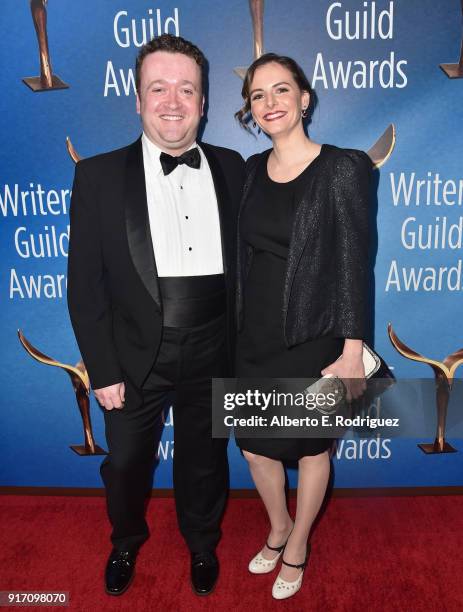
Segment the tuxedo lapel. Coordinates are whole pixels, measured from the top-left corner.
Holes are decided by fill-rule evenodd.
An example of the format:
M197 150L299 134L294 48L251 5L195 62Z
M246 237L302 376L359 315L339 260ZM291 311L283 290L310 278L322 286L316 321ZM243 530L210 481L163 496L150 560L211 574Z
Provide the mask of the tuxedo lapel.
M141 137L129 148L127 159L125 196L125 214L127 237L131 256L136 269L143 283L160 310L161 304L157 273L149 222Z
M206 157L211 171L217 200L220 224L223 265L225 274L235 253L231 252L233 242L233 237L231 233L235 227L232 216L232 209L230 205L230 198L224 174L220 163L212 147L202 142L200 145Z

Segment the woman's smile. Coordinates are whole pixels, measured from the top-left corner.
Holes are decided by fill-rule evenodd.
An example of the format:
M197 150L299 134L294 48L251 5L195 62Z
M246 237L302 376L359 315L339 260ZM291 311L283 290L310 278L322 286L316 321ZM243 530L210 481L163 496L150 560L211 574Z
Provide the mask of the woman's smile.
M274 121L280 119L286 115L288 113L285 111L270 111L263 116L264 121Z

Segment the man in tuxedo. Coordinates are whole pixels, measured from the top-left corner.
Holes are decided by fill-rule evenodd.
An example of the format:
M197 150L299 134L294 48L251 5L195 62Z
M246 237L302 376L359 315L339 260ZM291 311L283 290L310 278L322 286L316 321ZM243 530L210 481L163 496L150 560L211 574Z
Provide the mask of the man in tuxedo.
M244 169L242 156L230 150L195 141L204 106L204 74L206 61L200 49L182 38L166 34L152 40L140 50L136 64L137 106L144 132L136 142L121 149L81 161L77 164L71 205L71 228L68 277L68 304L74 330L98 402L103 408L109 453L101 467L112 529L112 550L105 570L106 592L116 596L126 591L133 577L137 552L149 534L144 514L145 501L151 490L156 436L167 393L175 390L173 475L178 525L191 553L191 579L196 594L209 594L219 574L215 549L220 536L220 524L228 489L227 440L211 438L211 378L230 375L233 361L236 222Z

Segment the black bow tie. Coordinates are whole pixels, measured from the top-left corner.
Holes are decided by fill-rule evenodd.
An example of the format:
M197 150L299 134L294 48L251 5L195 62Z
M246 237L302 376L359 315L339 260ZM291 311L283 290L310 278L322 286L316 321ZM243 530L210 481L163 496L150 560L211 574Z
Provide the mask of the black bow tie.
M185 152L181 155L177 157L162 152L160 156L160 161L164 175L170 174L178 165L185 164L194 169L199 169L201 162L200 154L198 148L194 148Z

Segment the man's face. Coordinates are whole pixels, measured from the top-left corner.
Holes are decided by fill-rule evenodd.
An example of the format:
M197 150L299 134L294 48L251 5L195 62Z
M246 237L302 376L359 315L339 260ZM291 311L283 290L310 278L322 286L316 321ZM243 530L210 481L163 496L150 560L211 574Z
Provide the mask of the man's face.
M178 156L188 149L196 139L199 122L203 114L204 98L202 92L200 67L193 59L180 53L157 51L146 56L142 64L140 76L140 90L137 94L136 112L141 115L144 130L149 139L162 150L172 155Z

